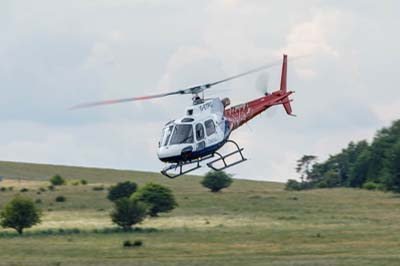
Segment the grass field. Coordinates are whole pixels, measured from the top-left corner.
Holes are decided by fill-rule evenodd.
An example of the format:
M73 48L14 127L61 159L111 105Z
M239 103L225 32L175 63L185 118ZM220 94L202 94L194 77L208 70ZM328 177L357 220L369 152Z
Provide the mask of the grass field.
M0 229L0 265L186 265L336 265L400 265L400 196L388 193L351 189L314 190L302 192L288 192L278 183L235 180L232 186L221 193L211 193L201 187L199 176L185 176L171 181L154 173L85 168L53 166L0 162L0 176L5 177L0 187L13 187L13 191L0 192L0 208L18 193L43 201L39 205L44 211L43 223L26 231L28 235L21 237L14 236L11 230ZM94 191L93 187L108 187L116 182L126 180L136 181L140 186L147 182L159 183L170 187L176 195L179 207L170 213L146 220L139 226L144 230L127 233L113 231L109 216L111 205L106 198L107 191ZM55 174L60 174L69 180L85 178L90 184L77 186L69 185L58 187L53 191L48 190L48 178ZM140 240L145 244L141 247L122 248L123 240ZM67 202L56 203L55 198L60 195L66 196ZM65 233L58 233L59 228L70 229ZM38 193L40 187L46 188L45 192ZM23 188L28 188L28 192L18 192ZM52 234L45 233L52 228Z

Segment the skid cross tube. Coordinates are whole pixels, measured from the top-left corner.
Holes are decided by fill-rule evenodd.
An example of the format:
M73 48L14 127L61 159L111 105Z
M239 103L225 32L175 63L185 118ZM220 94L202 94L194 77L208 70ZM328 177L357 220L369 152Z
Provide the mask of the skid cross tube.
M225 155L221 155L220 153L216 152L214 153L220 157L217 159L207 163L207 166L212 169L216 171L221 171L225 169L233 166L243 162L247 160L243 155L242 152L244 149L239 147L239 145L235 142L231 140L226 141L232 143L236 146L237 150L232 152ZM235 162L228 164L225 159L239 153L241 158ZM213 165L218 162L219 162L222 161L224 165L223 167L218 168Z
M190 161L173 164L166 167L160 173L167 177L172 179L191 172L200 168L201 168L200 162L211 158L215 155L211 155L213 154L207 156ZM190 165L192 164L196 164L195 166L187 170L183 170L183 166ZM179 172L175 174L171 173L171 171L175 172L179 167Z

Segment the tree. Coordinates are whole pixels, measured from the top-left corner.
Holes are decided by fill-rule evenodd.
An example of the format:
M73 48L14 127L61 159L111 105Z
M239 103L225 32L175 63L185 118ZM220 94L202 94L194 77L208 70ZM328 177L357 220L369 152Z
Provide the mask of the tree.
M233 180L230 175L226 173L223 171L211 171L206 174L201 182L201 183L204 187L208 188L213 192L217 192L224 188L228 187L232 184Z
M369 181L380 182L386 182L387 173L392 171L387 166L388 161L393 159L391 158L392 148L400 138L400 119L392 123L391 127L379 130L374 138L373 142L371 146L371 156L369 165L369 169L367 178Z
M385 185L388 190L400 193L400 138L397 142L391 149L388 153L388 160L386 170L387 175L386 173L384 180Z
M66 182L64 178L59 175L54 175L50 180L50 181L52 185L57 186L64 185Z
M149 215L153 217L157 217L159 212L168 212L174 209L178 205L172 192L169 188L156 184L150 183L147 184L131 196L131 200L136 200L140 201L144 203L148 206Z
M303 157L298 160L297 159L297 163L296 172L301 174L300 178L303 183L304 181L304 179L310 179L311 167L312 163L317 159L317 157L313 155L303 155Z
M384 189L400 193L400 119L393 122L390 127L379 130L375 136L373 142L369 145L367 141L350 142L347 147L337 154L331 155L325 162L310 164L314 157L305 155L301 159L297 161L297 172L301 173L302 181L305 177L306 182L302 182L303 188L321 187L339 187L341 186ZM296 188L296 183L291 182L289 185Z
M21 236L25 228L29 228L41 222L40 218L42 214L40 210L36 207L31 199L18 196L5 206L4 210L0 214L0 225L5 228L12 228L16 230Z
M131 229L132 225L139 223L144 220L147 211L146 206L144 203L135 200L131 200L127 198L122 198L114 201L114 208L110 215L113 222L114 223L123 228L123 230L127 231Z
M123 197L129 198L137 189L137 184L133 182L127 181L125 182L121 182L114 186L112 186L109 188L109 192L107 198L111 201L115 201L121 198L125 198Z
M359 155L352 168L351 173L348 184L351 187L362 187L365 182L366 182L368 174L368 172L370 168L371 152L367 149L366 149Z
M295 180L289 179L286 184L285 186L285 190L294 191L299 191L303 189L302 185L303 184Z

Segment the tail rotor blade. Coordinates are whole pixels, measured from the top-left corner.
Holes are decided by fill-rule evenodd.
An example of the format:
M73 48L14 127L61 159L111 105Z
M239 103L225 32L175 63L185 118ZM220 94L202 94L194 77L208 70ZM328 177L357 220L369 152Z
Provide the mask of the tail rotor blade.
M257 78L255 84L255 88L256 86L257 91L264 93L262 94L267 94L269 90L269 76L268 72L262 72Z

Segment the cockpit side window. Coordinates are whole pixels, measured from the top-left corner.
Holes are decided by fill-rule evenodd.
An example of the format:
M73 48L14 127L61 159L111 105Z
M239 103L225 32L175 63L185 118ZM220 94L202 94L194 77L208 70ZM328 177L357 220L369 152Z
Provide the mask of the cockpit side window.
M176 125L171 138L170 145L188 143L193 143L194 141L193 132L193 128L191 124L180 124Z
M203 139L204 139L204 128L202 124L200 123L199 123L195 125L197 126L195 128L196 134L196 140L199 141Z
M205 121L206 132L207 136L209 136L215 133L216 131L214 121L210 119L210 120Z

